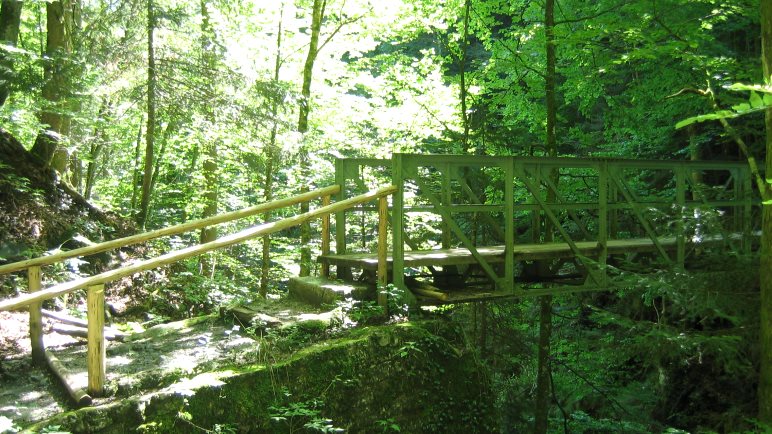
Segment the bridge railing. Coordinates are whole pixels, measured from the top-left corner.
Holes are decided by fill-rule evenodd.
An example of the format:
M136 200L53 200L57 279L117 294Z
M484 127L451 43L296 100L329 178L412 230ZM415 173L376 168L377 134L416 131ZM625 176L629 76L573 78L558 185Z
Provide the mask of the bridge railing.
M108 283L141 272L157 268L209 252L214 251L295 226L320 217L329 228L329 215L376 200L383 211L382 221L379 225L383 233L379 238L383 244L379 258L379 282L385 287L386 275L386 198L395 192L395 187L385 187L330 204L329 197L339 191L340 187L335 185L292 197L213 217L103 243L54 255L32 259L0 267L0 272L5 273L27 269L29 280L29 293L0 301L0 311L8 311L28 307L30 314L30 334L33 358L38 362L48 361L43 341L41 303L46 300L81 289L87 289L88 349L88 395L97 396L103 393L106 372L104 325L104 286ZM40 267L58 262L68 258L83 256L142 242L163 236L176 234L243 218L309 201L321 197L323 206L305 213L275 221L261 224L219 238L210 242L172 251L154 258L141 261L92 276L58 284L42 289ZM83 403L90 402L90 397L84 392L71 390L72 396ZM85 402L80 398L88 398ZM326 247L329 252L329 242Z
M564 158L395 154L392 160L342 159L336 163L336 180L342 187L339 197L365 189L368 181L376 183L391 182L398 187L392 210L394 261L393 283L401 284L405 271L402 259L406 250L463 247L469 250L486 276L503 289L515 289L515 259L511 253L517 244L564 242L589 275L588 281L595 286L607 284L607 262L609 242L638 238L649 240L651 249L666 263L683 264L692 242L711 234L720 234L724 242L746 252L750 247L753 190L747 165L741 162L632 160L597 158ZM358 227L368 227L367 218L372 218L372 209L362 208L355 212L336 214L337 254L368 247L346 244L353 239L364 242L365 236L354 237ZM476 247L504 244L504 267L492 264L476 251ZM597 257L587 258L577 242L595 242Z

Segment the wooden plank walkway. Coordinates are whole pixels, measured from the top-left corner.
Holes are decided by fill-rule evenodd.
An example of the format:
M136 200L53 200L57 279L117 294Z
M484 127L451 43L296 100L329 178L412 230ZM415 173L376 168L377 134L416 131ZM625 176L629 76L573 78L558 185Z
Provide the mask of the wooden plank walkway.
M404 252L404 263L406 267L462 265L477 263L469 250L465 248L454 248L452 249L418 250ZM531 244L516 244L513 251L516 260L536 260L573 257L574 255L567 243L535 243ZM352 267L370 270L376 270L378 261L376 253L354 253L339 255L333 254L320 256L319 261L325 264L347 267ZM650 238L632 238L634 239L608 240L608 255L616 255L628 253L656 252L656 246ZM504 246L477 247L479 254L490 263L504 262ZM575 243L581 253L589 257L597 257L599 253L598 243L594 241L579 241ZM686 245L691 247L698 245L705 246L724 242L722 237L713 235L696 242L686 239ZM665 250L675 250L677 246L677 237L662 237L657 239ZM390 251L387 260L390 268L393 258ZM730 238L739 239L742 234L731 234Z

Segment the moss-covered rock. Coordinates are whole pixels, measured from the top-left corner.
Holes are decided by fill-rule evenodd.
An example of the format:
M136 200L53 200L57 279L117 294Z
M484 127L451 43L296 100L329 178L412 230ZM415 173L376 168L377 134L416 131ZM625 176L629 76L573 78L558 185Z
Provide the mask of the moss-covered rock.
M55 425L73 432L119 433L136 431L150 433L189 432L198 427L215 432L270 432L283 433L301 429L306 424L341 428L351 432L388 432L398 427L402 433L494 432L493 400L487 375L472 353L466 352L462 335L447 323L431 321L355 329L337 339L325 341L299 351L289 359L269 366L255 365L199 375L179 382L161 391L102 408L85 409L61 415L31 428L36 430Z

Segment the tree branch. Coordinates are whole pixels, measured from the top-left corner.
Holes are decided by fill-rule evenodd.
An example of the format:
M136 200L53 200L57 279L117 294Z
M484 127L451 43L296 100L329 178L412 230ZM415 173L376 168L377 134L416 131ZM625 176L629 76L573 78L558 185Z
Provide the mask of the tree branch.
M772 185L768 184L761 175L755 158L751 153L747 145L743 139L725 118L718 118L725 131L736 143L747 160L752 176L756 183L763 201L772 199ZM713 110L720 111L720 107L714 93L708 82L708 86L705 90L690 88L685 88L676 93L664 98L668 99L687 94L694 94L709 98L709 102Z
M631 417L634 417L634 415L616 400L603 391L597 386L584 376L575 370L570 366L566 363L553 357L550 357L550 360L556 362L565 368L574 375L580 379L607 400L620 409L626 414Z

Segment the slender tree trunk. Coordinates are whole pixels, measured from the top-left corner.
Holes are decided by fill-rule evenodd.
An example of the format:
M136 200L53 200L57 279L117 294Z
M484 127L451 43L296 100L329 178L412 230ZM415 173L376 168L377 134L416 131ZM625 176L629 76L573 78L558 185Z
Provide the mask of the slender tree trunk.
M0 42L13 46L17 45L20 26L20 20L23 2L19 0L3 0L0 4ZM4 104L11 91L11 84L14 78L13 67L13 63L9 55L0 48L0 107Z
M308 120L310 109L311 85L314 65L318 52L320 34L326 0L314 0L309 48L304 66L302 87L301 92L302 98L299 111L298 130L303 136L308 130ZM301 240L300 276L309 276L311 267L311 253L309 245L311 236L310 223L303 223L300 228ZM304 178L310 177L310 170L308 158L308 151L303 137L299 153L300 170ZM309 204L305 201L301 206L300 213L309 212ZM309 184L304 182L301 187L301 192L309 192Z
M469 24L471 7L472 0L465 0L465 12L463 26L463 39L461 43L460 70L460 89L461 117L463 130L462 143L462 149L463 153L467 153L469 148L470 118L468 112L467 99L466 67L468 51Z
M140 160L142 144L142 134L143 130L142 126L144 122L144 117L141 117L137 132L135 151L133 160L132 187L132 194L130 204L130 208L133 215L137 210L137 200L140 194L140 187L141 175L140 168L141 160Z
M550 391L550 366L549 362L550 352L550 345L552 326L551 320L552 306L552 295L540 297L540 330L538 348L537 387L534 433L546 433L548 428L548 423Z
M67 162L68 166L67 172L69 175L69 182L78 193L83 194L83 166L77 152L72 152L69 156L69 158Z
M274 96L271 107L272 121L272 127L268 145L265 152L266 156L266 161L264 191L264 198L266 203L273 201L273 170L274 160L276 153L276 141L278 129L278 119L277 121L279 103L278 96ZM265 298L267 294L270 266L270 235L265 235L262 239L262 263L260 288L259 293L261 297ZM281 58L284 2L281 4L276 45L276 52L274 72L274 84L278 86L282 63ZM269 221L271 216L270 213L265 213L265 222Z
M67 152L62 143L64 138L69 134L71 120L69 116L65 114L68 110L67 103L68 94L71 90L71 84L68 58L71 53L72 46L73 12L73 2L68 0L46 2L47 35L46 40L46 55L48 59L44 68L44 82L41 95L48 105L39 115L40 121L45 127L38 135L31 151L35 155L47 166L52 167L63 174L67 166Z
M217 144L215 140L208 140L203 144L204 150L204 156L202 165L205 182L205 190L203 194L204 206L202 217L206 218L216 215L218 211L218 168L217 161L218 157ZM216 62L214 48L214 36L210 20L210 15L207 5L207 0L200 0L202 22L201 26L202 38L202 48L201 61L205 70L214 72L212 77L216 76ZM201 255L200 260L202 274L213 276L215 267L214 252L210 255ZM217 226L211 226L201 230L200 239L201 244L213 241L217 238ZM208 122L213 125L215 121L213 109L209 108L206 113ZM214 92L213 80L209 80L210 92Z
M86 200L90 199L96 178L98 163L101 153L107 140L104 125L98 123L94 128L93 135L93 139L89 148L89 161L87 165L84 183L83 195ZM103 121L106 117L110 106L106 98L104 98L99 111L99 119Z
M543 434L547 432L548 426L550 387L550 369L549 360L550 356L552 295L540 297L540 331L538 353L537 383L534 433ZM547 119L546 126L546 147L548 156L553 157L557 155L556 125L557 117L557 110L555 94L556 57L554 35L554 0L545 0L545 23L546 63L545 86ZM553 230L551 222L547 221L545 225L545 242L553 241ZM548 190L547 203L555 202L556 197L554 191ZM554 171L549 174L556 186L558 185L558 173Z
M83 195L86 200L90 200L93 191L93 187L96 179L98 160L104 145L103 142L94 142L90 147L89 152L90 156L90 160L87 166L84 183Z
M760 313L760 371L758 391L759 409L759 421L772 425L772 204L764 204L763 208L760 271L760 290L761 294ZM772 1L762 0L760 13L762 34L762 60L765 83L770 83L772 74ZM772 179L772 108L767 108L765 115L766 141L766 189L762 189L762 198L766 201L772 200L769 183Z
M140 209L137 218L137 223L139 227L144 228L148 217L148 213L151 194L152 178L154 155L154 143L156 116L155 112L156 108L155 94L156 90L156 69L154 51L154 42L155 16L153 0L148 0L147 5L147 55L148 59L147 78L147 115L144 168L143 173L140 205Z

